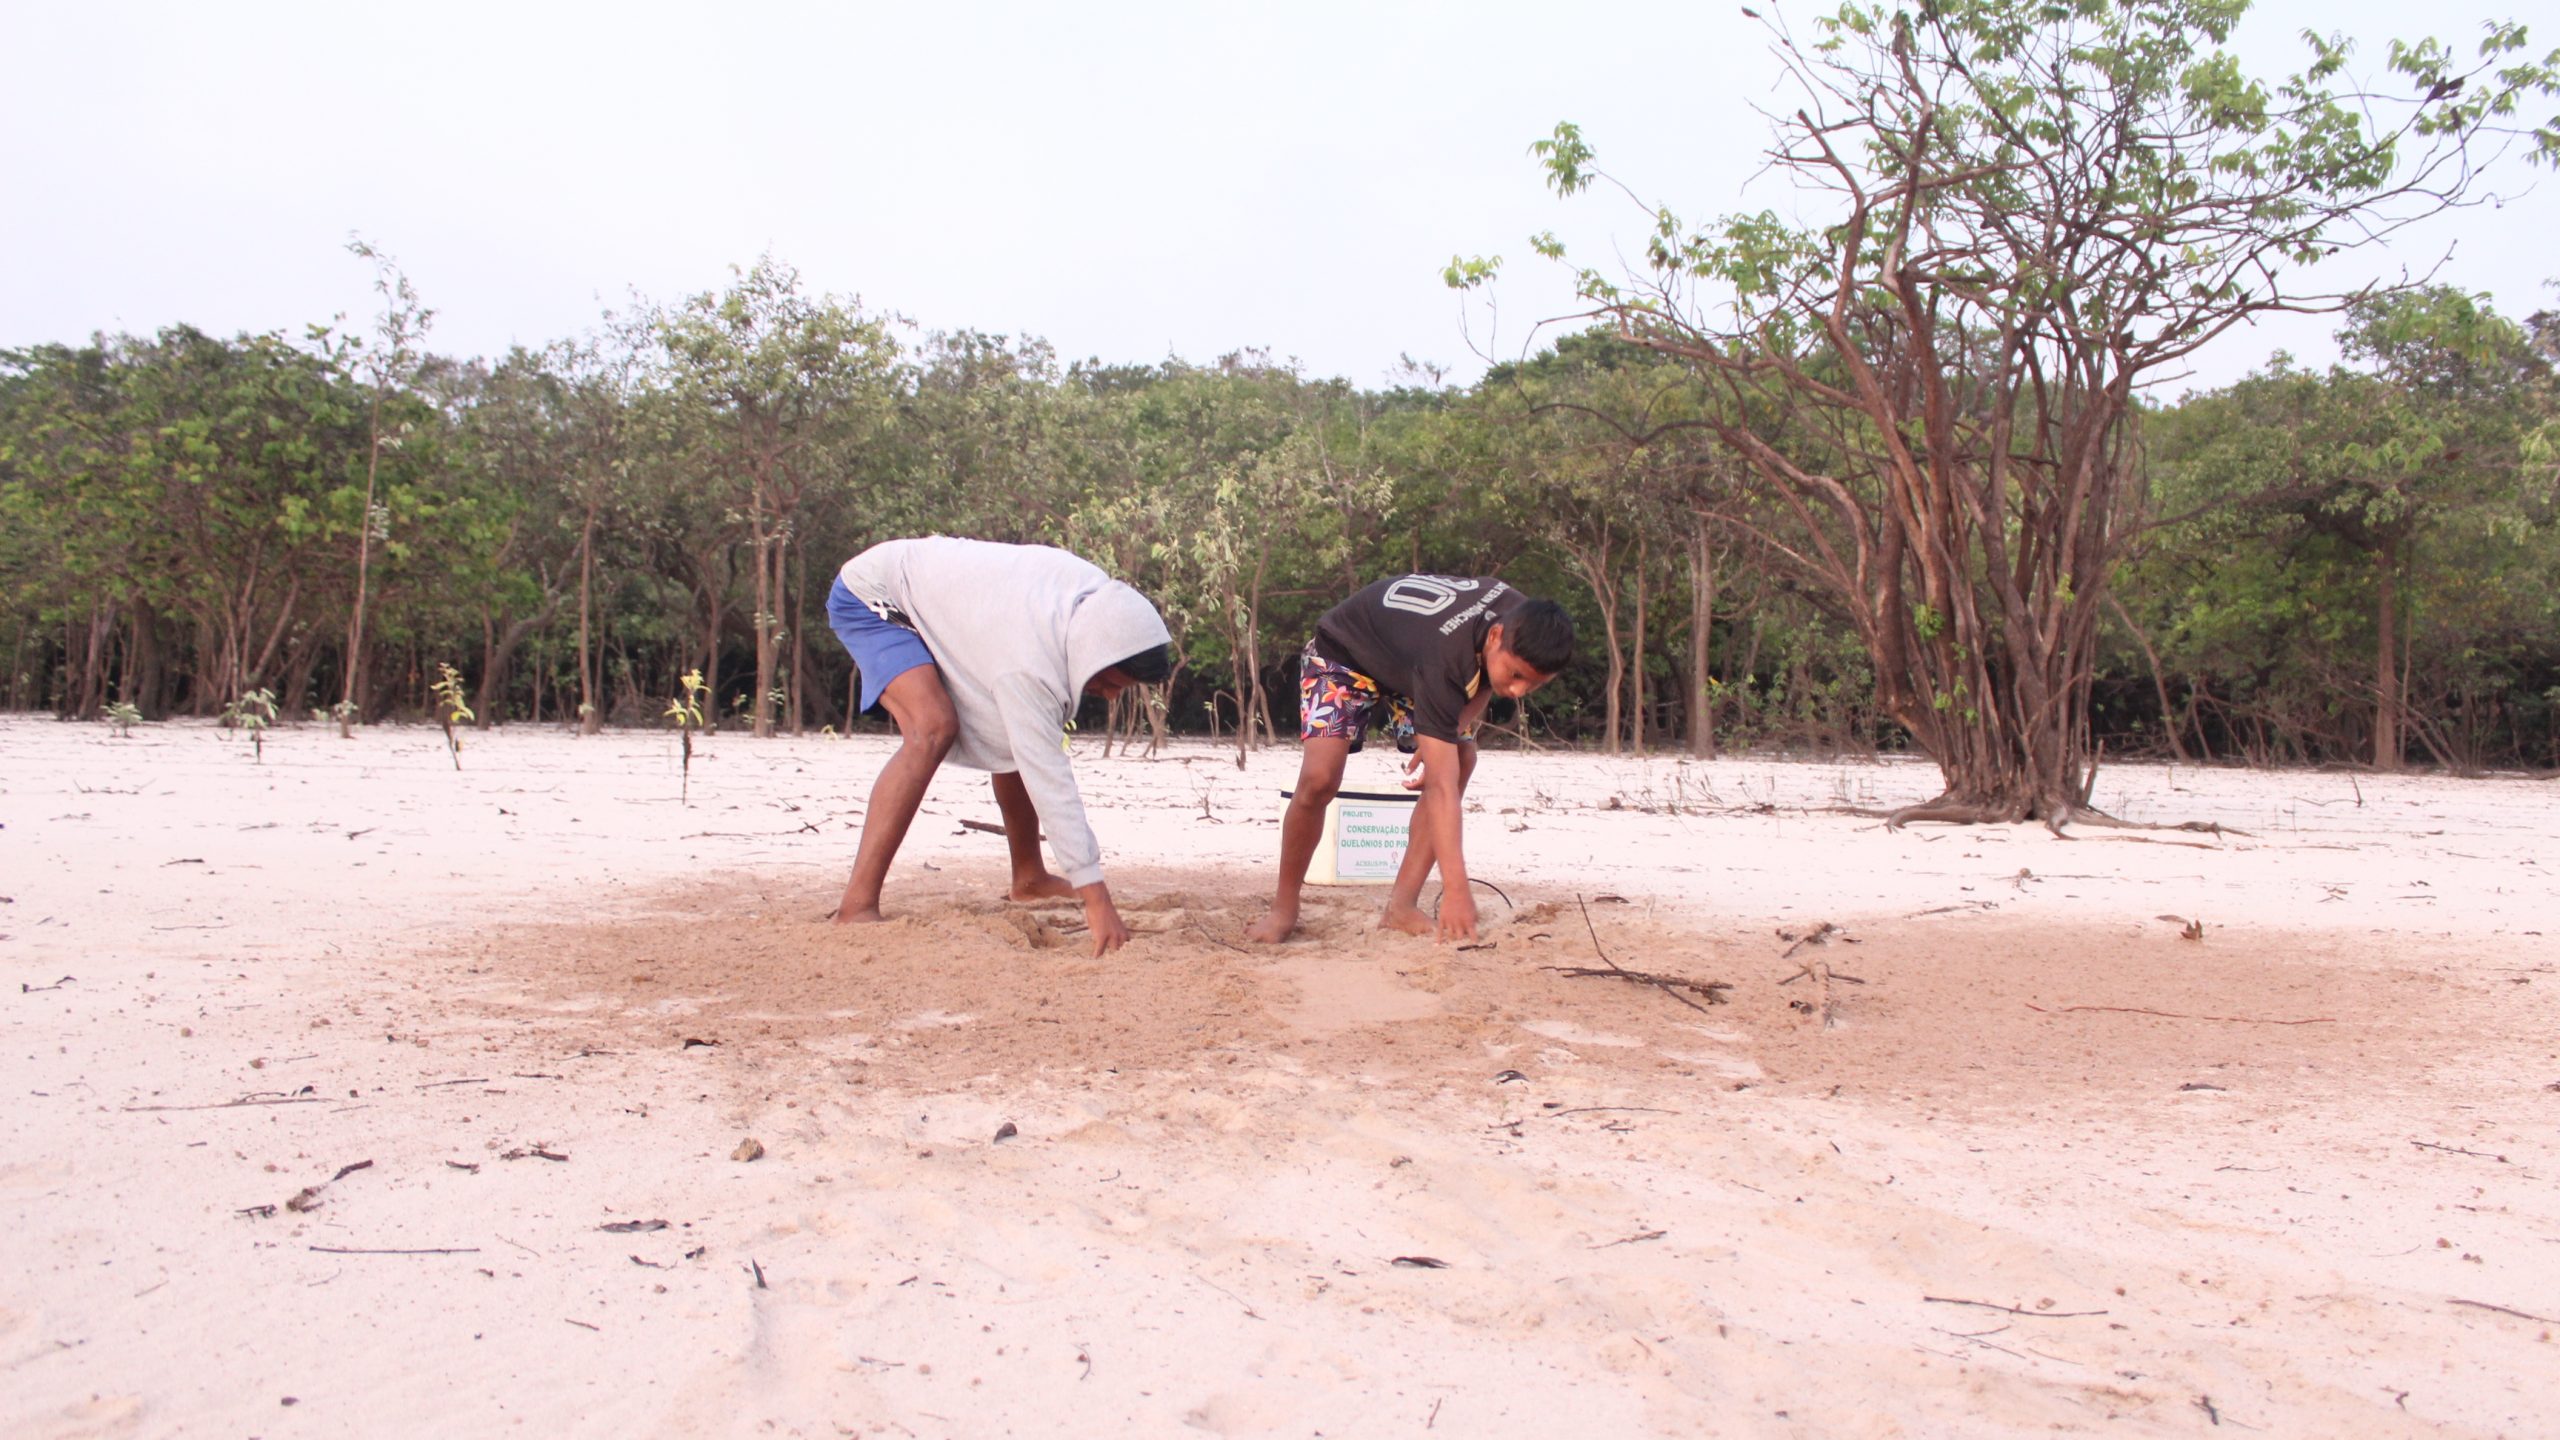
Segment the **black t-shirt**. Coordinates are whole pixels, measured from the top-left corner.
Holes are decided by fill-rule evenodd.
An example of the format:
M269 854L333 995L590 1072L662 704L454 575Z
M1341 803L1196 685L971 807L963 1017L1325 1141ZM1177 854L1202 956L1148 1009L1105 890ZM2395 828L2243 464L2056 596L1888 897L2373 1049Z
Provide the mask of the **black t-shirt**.
M1486 632L1496 621L1509 626L1529 599L1499 579L1411 574L1371 584L1337 605L1318 621L1317 647L1412 703L1417 734L1456 743L1460 713L1484 683L1481 649Z

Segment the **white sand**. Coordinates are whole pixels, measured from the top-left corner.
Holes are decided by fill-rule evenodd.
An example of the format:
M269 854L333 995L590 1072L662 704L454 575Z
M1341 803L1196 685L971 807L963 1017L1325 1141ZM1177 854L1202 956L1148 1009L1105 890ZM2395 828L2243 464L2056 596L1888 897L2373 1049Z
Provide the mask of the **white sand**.
M1099 965L1078 949L1071 908L1003 906L1000 841L951 822L995 815L979 777L947 772L892 876L890 926L827 928L882 741L708 739L681 807L671 737L473 734L457 774L433 730L280 730L255 766L240 738L194 724L107 731L15 717L0 736L0 1435L442 1434L2000 1435L2025 1432L2538 1435L2560 1428L2560 1357L2560 1314L2560 982L2553 784L2116 767L2097 798L2130 819L2219 821L2246 836L1935 828L1897 834L1822 807L1922 799L1929 767L1487 756L1467 834L1490 948L1465 952L1365 930L1377 890L1323 891L1300 942L1250 953L1231 944L1265 893L1294 752L1077 760L1136 943ZM1543 968L1595 965L1594 938L1619 965L1732 983L1729 1005L1692 1012L1661 990ZM1846 937L1779 958L1822 920ZM1393 769L1369 756L1351 782L1383 789Z

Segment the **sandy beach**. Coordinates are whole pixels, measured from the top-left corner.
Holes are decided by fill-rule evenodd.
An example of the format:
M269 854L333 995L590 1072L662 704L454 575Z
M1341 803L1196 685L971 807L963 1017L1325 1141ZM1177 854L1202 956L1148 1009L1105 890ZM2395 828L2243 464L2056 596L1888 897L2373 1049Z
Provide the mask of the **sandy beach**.
M2115 766L2095 798L2128 820L2217 823L2224 832L1921 828L1897 834L1854 812L1932 794L1929 765L1487 754L1466 821L1484 937L1463 949L1373 931L1378 888L1311 889L1305 935L1275 950L1238 943L1266 896L1294 749L1076 758L1133 944L1090 959L1073 904L1010 905L984 777L946 769L893 872L882 927L829 926L885 739L702 740L683 800L672 734L469 733L457 771L434 729L277 729L264 748L202 723L108 728L0 718L0 1433L13 1437L398 1435L1391 1436L2552 1435L2560 1417L2560 805L2553 781ZM1386 788L1390 757L1355 757L1350 785Z

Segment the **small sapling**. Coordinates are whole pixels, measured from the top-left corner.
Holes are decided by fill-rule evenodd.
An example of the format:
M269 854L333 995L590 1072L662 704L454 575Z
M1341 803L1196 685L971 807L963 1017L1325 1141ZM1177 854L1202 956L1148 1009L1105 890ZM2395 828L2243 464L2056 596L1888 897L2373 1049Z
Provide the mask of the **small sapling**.
M681 801L689 804L689 769L692 750L691 735L706 724L703 703L710 693L699 668L687 672L681 679L682 693L673 699L664 715L679 726L682 758Z
M245 693L227 705L221 713L222 722L228 727L246 732L252 740L254 761L263 764L263 731L278 719L278 706L272 691L263 687Z
M460 770L459 751L462 746L454 726L472 722L476 716L465 700L463 677L449 663L439 662L440 677L429 686L435 701L436 711L455 769Z
M114 737L127 738L133 725L141 720L142 716L138 708L129 702L119 701L106 706L103 717L110 726Z

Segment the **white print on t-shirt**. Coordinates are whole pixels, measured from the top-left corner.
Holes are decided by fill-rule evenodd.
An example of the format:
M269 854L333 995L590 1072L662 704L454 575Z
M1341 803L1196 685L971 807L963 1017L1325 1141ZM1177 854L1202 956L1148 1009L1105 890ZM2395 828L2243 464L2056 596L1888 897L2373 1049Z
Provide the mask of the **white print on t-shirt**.
M1476 579L1415 574L1402 577L1390 584L1380 598L1385 607L1426 616L1435 615L1448 608L1461 593L1475 590L1479 584Z
M1441 635L1449 635L1486 612L1493 602L1508 590L1507 583L1498 582L1485 596L1446 621L1439 627Z

